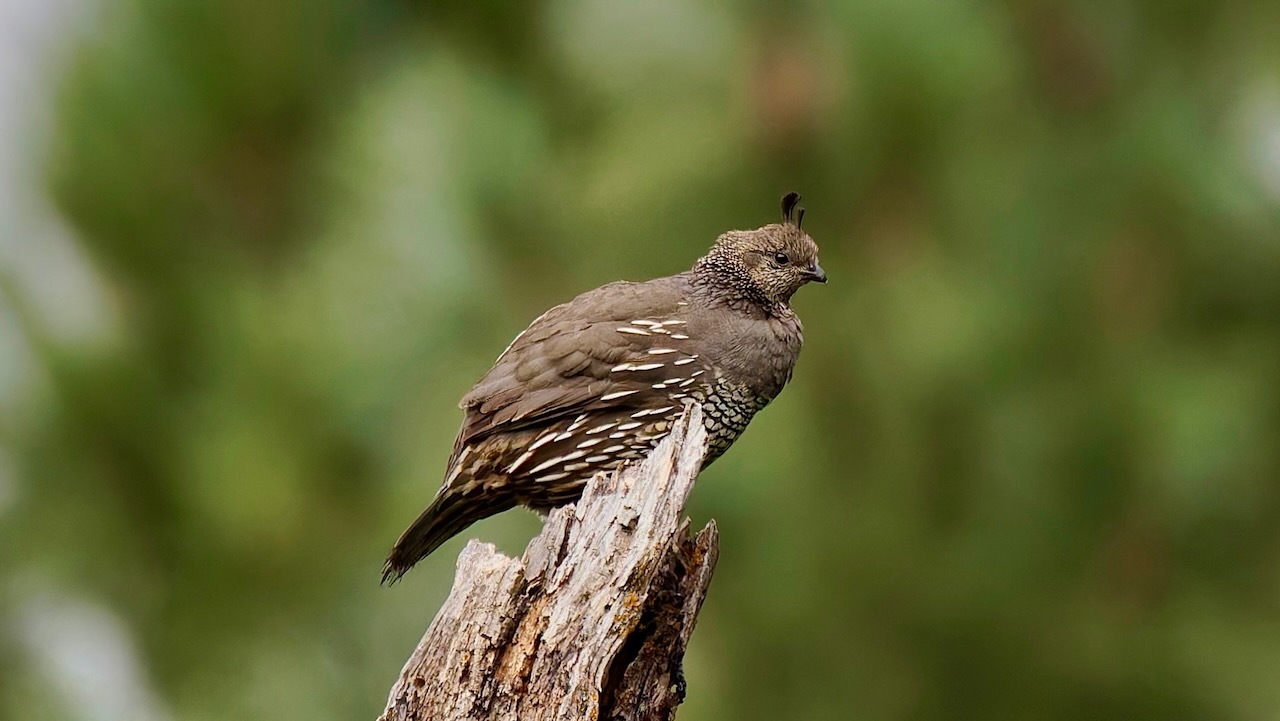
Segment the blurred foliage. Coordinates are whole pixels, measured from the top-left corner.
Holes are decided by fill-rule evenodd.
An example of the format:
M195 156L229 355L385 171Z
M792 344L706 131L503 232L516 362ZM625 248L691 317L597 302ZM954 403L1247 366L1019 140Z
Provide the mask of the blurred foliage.
M0 430L18 485L0 528L0 622L0 713L9 718L112 718L62 698L21 623L57 598L79 599L118 618L135 645L162 718L370 719L451 582L457 538L390 591L376 584L382 553L433 494L460 416L454 404L508 340L546 307L608 280L669 274L686 268L722 230L772 222L781 192L801 190L832 282L797 296L809 339L793 385L701 481L690 513L721 522L724 555L689 656L686 719L1252 719L1280 717L1280 86L1280 5L1272 2L814 0L797 4L703 0L486 2L133 0L105 6L63 76L48 173L51 192L101 279L112 325L104 341L54 340L11 283L4 297L39 365L21 407L2 410ZM515 511L472 530L516 553L538 526L533 515Z

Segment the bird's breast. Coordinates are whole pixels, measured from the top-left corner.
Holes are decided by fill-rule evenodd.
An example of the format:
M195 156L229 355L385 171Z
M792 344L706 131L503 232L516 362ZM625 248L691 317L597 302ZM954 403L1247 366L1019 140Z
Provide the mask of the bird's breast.
M714 382L700 388L695 396L703 412L704 426L708 434L708 448L704 466L709 464L725 452L736 440L746 428L756 413L769 403L770 399L761 395L745 384L722 377Z

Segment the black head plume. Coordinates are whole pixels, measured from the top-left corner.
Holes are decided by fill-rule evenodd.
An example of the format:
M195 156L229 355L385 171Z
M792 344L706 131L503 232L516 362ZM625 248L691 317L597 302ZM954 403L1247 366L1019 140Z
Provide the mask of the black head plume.
M782 197L781 206L784 223L792 224L799 228L801 227L806 209L797 206L801 198L800 194L795 192L791 192Z

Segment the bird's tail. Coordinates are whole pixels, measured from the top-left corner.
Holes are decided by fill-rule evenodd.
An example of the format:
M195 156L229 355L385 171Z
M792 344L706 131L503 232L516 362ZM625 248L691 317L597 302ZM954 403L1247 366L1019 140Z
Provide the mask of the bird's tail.
M382 580L383 585L394 583L416 564L448 540L479 520L514 507L514 500L485 490L481 484L474 484L464 492L446 487L402 534L390 552L383 567Z

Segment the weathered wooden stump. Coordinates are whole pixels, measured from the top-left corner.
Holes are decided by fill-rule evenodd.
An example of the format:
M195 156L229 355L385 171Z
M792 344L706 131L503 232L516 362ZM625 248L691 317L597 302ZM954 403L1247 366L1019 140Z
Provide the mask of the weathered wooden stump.
M555 510L519 560L502 556L491 545L472 540L459 556L453 589L394 684L380 721L491 719L530 721L582 721L586 719L671 720L684 695L682 660L718 557L718 536L714 521L690 539L683 510L705 455L706 437L699 409L691 405L672 432L647 460L618 474L597 475L577 504Z

